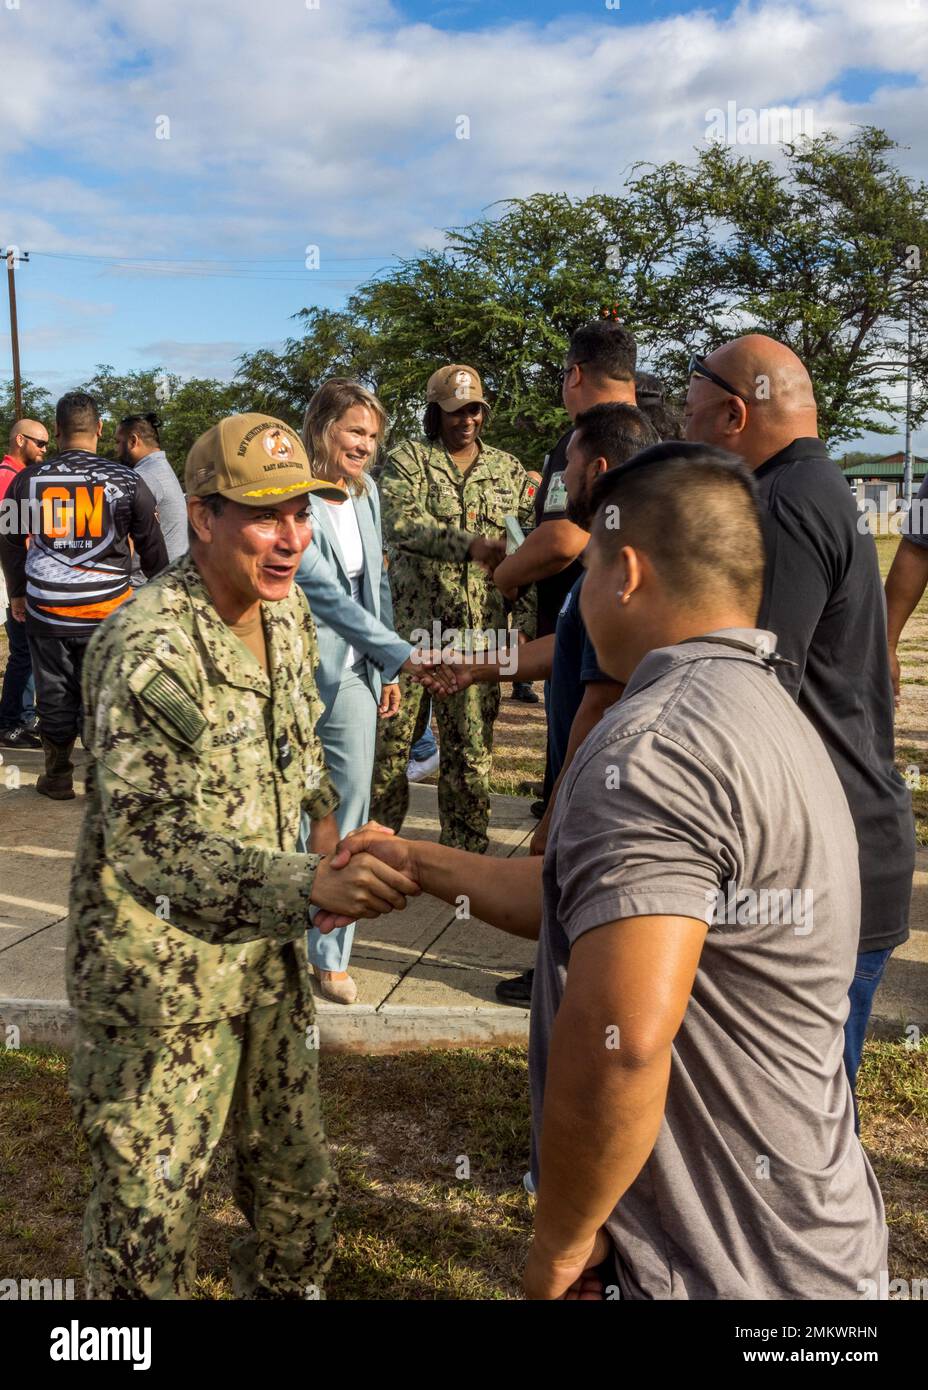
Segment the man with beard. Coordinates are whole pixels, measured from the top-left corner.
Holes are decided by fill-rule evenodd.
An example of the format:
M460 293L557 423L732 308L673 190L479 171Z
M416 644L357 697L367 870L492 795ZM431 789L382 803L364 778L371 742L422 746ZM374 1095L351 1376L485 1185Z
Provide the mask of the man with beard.
M169 561L173 562L188 550L186 501L179 481L161 445L161 421L155 412L125 416L117 427L115 438L116 455L121 463L133 469L146 483L155 499ZM131 581L133 588L141 587L146 581L137 555L133 554Z

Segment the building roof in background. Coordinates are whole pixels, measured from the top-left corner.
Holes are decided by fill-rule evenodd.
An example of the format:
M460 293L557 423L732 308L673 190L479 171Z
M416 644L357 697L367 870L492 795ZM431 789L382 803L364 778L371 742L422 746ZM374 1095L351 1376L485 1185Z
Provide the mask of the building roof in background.
M867 463L854 463L841 465L843 470L847 476L852 478L889 480L896 479L902 481L905 455L900 451L883 458ZM928 460L913 455L913 477L922 478L928 471Z

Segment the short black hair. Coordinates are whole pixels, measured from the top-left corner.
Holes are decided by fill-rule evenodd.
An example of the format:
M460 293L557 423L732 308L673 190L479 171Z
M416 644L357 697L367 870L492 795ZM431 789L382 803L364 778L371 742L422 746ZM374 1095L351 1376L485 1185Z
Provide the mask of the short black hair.
M153 443L157 448L161 448L160 432L162 421L156 412L151 411L143 414L130 414L119 421L119 429L128 434L136 434L146 443Z
M604 457L610 470L625 462L640 451L659 442L659 437L645 413L640 409L627 403L602 402L577 415L574 421L574 429L581 432L583 450L587 459Z
M568 348L567 365L582 364L588 367L593 374L600 377L630 382L634 382L637 357L637 348L634 336L628 329L613 321L596 320L579 328L572 334Z
M677 405L667 401L664 387L659 377L649 372L635 372L636 400L639 408L647 415L661 440L683 439L683 414Z
M91 434L95 432L100 420L99 412L94 398L86 392L77 390L67 393L60 398L56 407L56 424L58 431L66 437L76 434Z
M667 590L682 601L726 597L757 615L762 593L765 557L756 481L740 459L724 450L697 443L665 442L644 450L625 463L602 474L594 486L591 497L594 542L614 547L633 546L647 554Z

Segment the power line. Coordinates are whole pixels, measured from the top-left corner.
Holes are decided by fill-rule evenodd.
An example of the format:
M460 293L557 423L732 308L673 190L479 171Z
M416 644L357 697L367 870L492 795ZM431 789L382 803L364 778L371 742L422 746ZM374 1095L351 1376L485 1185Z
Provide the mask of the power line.
M281 258L248 256L236 258L220 258L216 257L202 258L108 256L90 253L69 253L33 252L34 255L41 255L47 258L132 263L158 263L191 265L210 264L227 264L231 265L256 263L265 264L294 264L300 260L300 256ZM397 258L393 252L385 256L326 257L337 262L353 263Z
M117 269L134 270L141 274L198 278L225 278L271 282L312 284L347 288L356 285L361 275L351 278L322 275L316 270L305 267L298 275L254 272L248 266L299 265L299 258L214 258L197 260L161 257L132 257L106 256L87 253L65 253L33 252L35 256L64 261L92 263ZM384 263L384 257L325 257L336 265L359 264L363 261ZM371 275L372 271L363 271L363 275Z

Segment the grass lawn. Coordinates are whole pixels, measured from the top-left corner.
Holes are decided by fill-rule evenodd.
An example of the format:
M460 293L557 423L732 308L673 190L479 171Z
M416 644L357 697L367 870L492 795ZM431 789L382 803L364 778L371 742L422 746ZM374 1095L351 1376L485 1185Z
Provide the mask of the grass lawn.
M511 699L511 684L501 686L502 700L494 731L493 757L490 778L490 791L497 794L536 796L535 785L540 784L544 774L546 735L546 721L543 703L529 705ZM423 780L426 785L438 785L437 771ZM438 739L439 732L433 712L432 728ZM542 696L542 681L533 687Z
M528 1157L527 1057L521 1048L483 1051L439 1051L372 1057L322 1054L322 1082L327 1128L342 1187L336 1254L326 1293L332 1299L496 1300L520 1297L520 1273L530 1234L531 1203L520 1185ZM80 1224L88 1177L85 1151L74 1127L66 1089L67 1059L61 1054L24 1050L0 1053L0 1277L74 1278L81 1289ZM883 1191L890 1229L889 1278L921 1279L928 1264L928 1043L918 1052L897 1043L868 1043L860 1078L863 1137ZM241 1220L229 1194L229 1152L222 1147L208 1187L200 1224L199 1296L208 1299L228 1298L228 1241ZM464 1157L471 1175L458 1179Z

